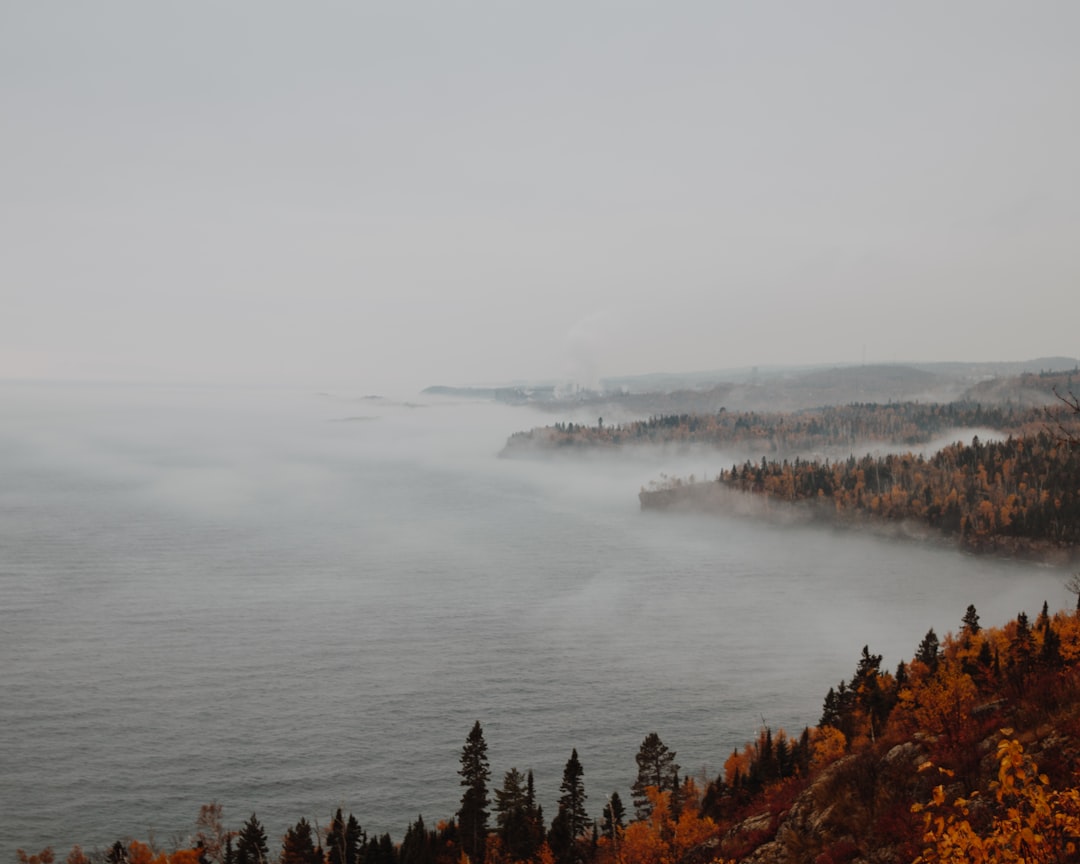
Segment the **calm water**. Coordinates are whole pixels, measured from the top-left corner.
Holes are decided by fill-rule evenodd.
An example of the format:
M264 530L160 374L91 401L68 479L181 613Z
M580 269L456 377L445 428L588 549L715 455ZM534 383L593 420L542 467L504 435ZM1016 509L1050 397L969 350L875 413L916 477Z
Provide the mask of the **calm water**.
M532 768L549 817L570 748L579 750L592 812L613 789L628 800L638 745L654 729L677 754L685 773L716 775L727 755L766 723L796 731L817 721L827 687L851 675L865 643L891 666L910 657L927 629L955 630L968 603L975 603L985 624L1069 602L1062 571L817 530L638 512L637 489L661 473L713 472L732 459L676 458L539 462L495 458L508 433L546 420L522 409L432 402L417 406L317 393L6 384L0 391L0 859L13 862L15 848L104 846L119 838L188 835L200 804L219 799L234 828L255 810L274 839L303 815L325 823L338 805L355 812L366 829L400 835L419 812L430 824L457 809L459 752L474 719L483 722L496 785L509 767Z

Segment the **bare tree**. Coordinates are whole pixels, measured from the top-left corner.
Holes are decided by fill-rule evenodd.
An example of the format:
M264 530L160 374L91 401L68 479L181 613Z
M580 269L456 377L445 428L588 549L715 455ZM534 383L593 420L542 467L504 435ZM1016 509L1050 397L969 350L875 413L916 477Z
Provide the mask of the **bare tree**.
M1076 609L1078 614L1080 614L1080 571L1073 574L1064 584L1067 591L1077 596L1077 604Z
M196 822L195 842L202 850L207 860L213 864L220 864L224 859L225 842L229 835L223 824L223 807L219 802L214 801L201 807Z
M1056 409L1046 407L1045 412L1048 421L1052 427L1055 435L1058 439L1072 447L1080 447L1080 435L1075 424L1069 424L1067 419L1071 416L1080 417L1080 398L1070 391L1062 394L1055 387L1052 392L1060 404Z

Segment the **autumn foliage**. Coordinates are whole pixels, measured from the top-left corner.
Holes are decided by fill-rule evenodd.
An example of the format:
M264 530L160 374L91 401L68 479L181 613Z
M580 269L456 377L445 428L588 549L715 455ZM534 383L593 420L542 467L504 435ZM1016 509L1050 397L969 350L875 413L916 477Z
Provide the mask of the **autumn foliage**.
M887 671L880 656L864 646L851 677L828 689L819 723L796 736L763 727L755 739L730 753L719 776L709 783L678 777L672 760L671 784L647 785L640 817L624 825L609 801L603 825L585 821L566 837L564 806L547 829L534 795L532 777L511 769L495 797L496 824L487 829L483 864L704 864L744 858L768 843L789 860L828 862L863 860L938 862L959 861L1076 861L1080 823L1080 613L1050 613L1045 603L1033 621L1024 612L1001 627L982 628L974 607L969 607L956 633L927 633L910 659ZM419 817L396 845L388 835L370 836L340 810L321 828L302 819L278 841L267 842L254 814L239 831L226 829L221 805L203 806L189 844L169 852L136 840L119 842L105 852L72 849L66 864L356 864L472 864L453 819L429 829ZM51 848L32 855L19 851L19 864L57 864ZM578 790L584 775L572 756L575 772L563 785Z

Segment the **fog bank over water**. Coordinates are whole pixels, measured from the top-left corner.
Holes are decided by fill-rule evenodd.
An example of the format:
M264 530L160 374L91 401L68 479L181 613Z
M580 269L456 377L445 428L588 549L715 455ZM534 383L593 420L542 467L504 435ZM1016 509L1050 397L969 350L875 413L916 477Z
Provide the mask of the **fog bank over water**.
M459 751L474 720L483 723L496 786L508 768L533 769L544 810L552 815L562 769L572 747L580 753L591 816L614 789L627 799L639 743L652 730L677 752L685 773L717 774L730 751L750 738L762 721L796 732L818 720L825 690L851 675L865 643L891 668L910 657L927 629L954 630L971 602L986 625L1071 602L1058 569L811 527L786 527L749 520L639 512L637 489L663 473L684 476L731 465L726 453L705 464L700 454L640 453L632 459L510 460L496 457L510 432L547 422L529 409L428 399L364 399L359 393L5 384L0 386L0 524L3 528L0 603L0 799L6 802L0 849L105 845L153 829L159 841L190 831L199 805L217 798L234 827L255 810L273 839L302 816L325 822L337 805L354 811L366 829L400 835L418 812L431 824L457 810Z

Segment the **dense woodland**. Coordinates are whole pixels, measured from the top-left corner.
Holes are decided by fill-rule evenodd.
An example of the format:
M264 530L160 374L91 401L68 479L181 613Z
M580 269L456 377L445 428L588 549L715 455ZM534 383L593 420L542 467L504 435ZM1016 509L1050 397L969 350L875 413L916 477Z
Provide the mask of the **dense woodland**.
M757 738L731 753L720 775L707 782L680 776L675 754L656 733L647 734L635 757L637 768L629 810L616 792L596 792L589 808L584 768L573 750L564 769L556 813L547 821L537 800L533 772L509 768L495 786L479 721L465 738L460 759L461 806L457 813L429 828L419 816L397 843L388 835L369 835L355 816L338 810L321 826L302 818L279 838L270 838L254 813L237 827L228 825L220 803L199 809L191 835L171 849L123 838L107 849L87 852L75 846L66 857L67 864L458 864L468 861L490 864L700 864L740 860L769 861L1076 861L1080 822L1080 609L1050 614L1046 604L1032 622L1024 612L1000 628L983 628L973 605L968 607L956 631L941 639L930 629L907 661L888 671L866 645L851 676L827 690L819 722L796 735L764 727ZM19 864L54 864L51 848L32 854L19 850ZM1070 587L1080 592L1080 574Z
M956 535L969 548L1009 547L1009 540L1068 547L1080 547L1080 450L1045 431L1030 436L983 443L975 436L970 444L951 444L929 458L908 453L837 461L805 460L748 462L721 472L716 482L733 490L764 495L789 502L813 501L838 517L868 517L881 520L915 520L950 535Z
M775 501L801 505L805 514L842 523L919 524L957 539L966 549L1073 556L1080 547L1080 406L1071 394L1061 399L1056 411L1022 412L957 405L943 406L848 406L844 409L823 409L813 417L854 417L862 429L899 430L919 421L915 428L935 428L941 417L966 422L982 418L1005 425L1019 420L1026 434L984 442L974 435L970 444L954 443L929 456L907 452L836 459L751 459L720 472L714 485L668 477L639 493L643 509L664 509L678 506L716 508L733 504L711 493L710 488L732 490L768 502ZM824 428L845 428L838 420ZM820 438L820 427L806 425Z
M622 424L604 426L602 417L595 427L568 422L514 434L507 443L508 453L531 444L552 448L610 448L622 445L645 444L704 445L735 448L760 453L787 453L879 443L917 445L952 430L967 428L990 428L1015 431L1035 429L1046 423L1043 409L1002 406L986 407L976 403L899 403L895 404L857 404L828 407L794 413L740 412L719 411L715 414L689 414L658 416Z
M1077 372L1022 376L1014 380L988 382L972 389L969 395L985 397L946 403L924 402L856 403L785 412L720 410L714 413L664 414L622 423L605 424L601 416L595 426L564 421L510 435L503 455L523 455L534 451L551 452L602 451L637 445L705 446L738 450L748 453L786 455L809 454L878 444L911 448L960 429L988 429L1016 437L1034 434L1069 417L1068 404L1062 404L1055 394L1071 394ZM1003 398L1012 393L1041 394L1044 404L1033 406L1025 398L1008 401Z

